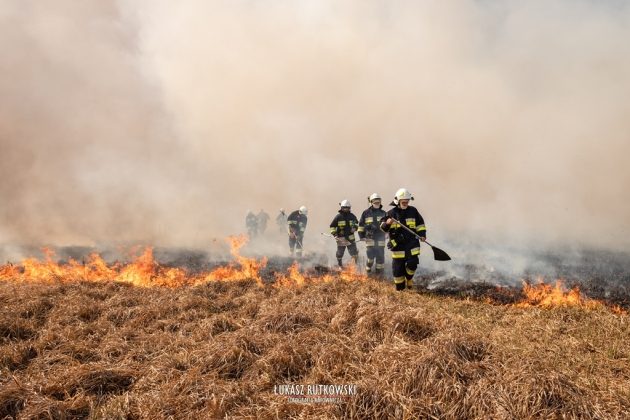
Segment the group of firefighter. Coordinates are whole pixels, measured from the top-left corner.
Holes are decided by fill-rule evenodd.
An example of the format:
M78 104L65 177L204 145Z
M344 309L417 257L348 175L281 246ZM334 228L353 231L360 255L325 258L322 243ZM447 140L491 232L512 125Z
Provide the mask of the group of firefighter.
M246 219L245 223L249 238L252 239L265 234L265 233L270 216L262 208L259 213L255 214L250 210L247 211ZM276 222L279 232L284 233L287 225L287 217L284 209L280 209L280 212L276 218Z
M414 275L419 263L420 245L426 238L426 228L423 218L415 207L410 205L410 201L414 199L411 193L405 188L400 188L390 204L393 208L388 211L383 210L382 199L376 192L369 197L370 206L361 215L359 219L351 212L351 204L347 199L339 203L340 208L330 225L330 235L336 240L337 246L336 256L339 267L342 267L342 260L346 249L356 264L359 253L354 232L358 232L360 240L364 240L366 244L367 259L366 272L382 276L385 265L385 246L391 251L394 282L397 290L412 288ZM302 257L304 233L306 228L308 211L306 207L302 206L287 217L290 253L298 258ZM283 209L280 216L284 216Z

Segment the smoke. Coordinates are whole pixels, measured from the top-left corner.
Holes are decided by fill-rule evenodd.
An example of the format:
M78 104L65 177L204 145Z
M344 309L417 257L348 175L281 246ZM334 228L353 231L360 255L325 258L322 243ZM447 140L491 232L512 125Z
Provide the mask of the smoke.
M93 1L77 5L69 0L50 4L32 1L7 1L0 6L0 47L3 53L0 63L3 76L0 80L0 140L2 148L0 171L2 182L0 186L0 238L5 241L47 243L62 243L131 240L149 240L158 236L160 205L167 204L163 196L169 189L161 168L173 166L165 159L169 144L168 127L160 118L162 111L155 92L139 74L133 30L121 24L119 12L113 3ZM166 183L166 192L159 188Z
M280 206L290 211L305 203L310 208L309 239L314 244L333 217L342 198L351 199L356 214L364 208L367 196L376 190L388 200L401 185L412 190L433 239L505 243L526 242L619 247L630 245L630 202L625 198L630 185L630 166L625 163L629 151L630 113L630 6L618 1L401 1L181 1L59 1L52 5L36 1L4 0L0 6L0 147L0 242L94 244L129 241L199 247L215 237L244 231L245 211L265 208L273 217Z

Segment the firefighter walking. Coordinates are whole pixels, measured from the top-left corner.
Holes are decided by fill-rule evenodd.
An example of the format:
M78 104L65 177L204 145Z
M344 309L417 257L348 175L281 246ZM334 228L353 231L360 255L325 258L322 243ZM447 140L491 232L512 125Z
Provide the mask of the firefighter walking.
M306 227L308 210L305 206L301 206L300 208L289 215L287 219L290 253L292 257L295 253L296 258L302 258L303 248L303 240Z
M366 242L367 263L366 268L367 273L374 273L378 275L382 274L384 270L384 251L386 243L385 233L380 227L382 219L386 216L386 212L382 209L381 198L376 192L369 197L370 207L363 212L359 220L359 225L358 229L359 237Z
M384 219L381 224L381 229L388 233L389 239L387 245L392 254L392 268L396 290L402 290L413 287L413 278L419 262L420 248L420 241L425 241L426 237L426 229L424 221L417 209L409 204L413 197L407 189L401 188L396 193L393 204L395 207L388 211ZM403 228L396 222L393 219L397 220L419 236L420 240L415 236Z
M358 251L356 243L355 234L358 228L358 221L355 215L351 211L351 203L347 200L343 200L340 204L340 209L338 213L334 218L330 225L330 231L337 241L337 247L336 256L339 267L343 267L342 260L346 249L346 247L354 262L356 264L358 255Z
M256 216L251 210L248 210L246 217L246 226L249 238L252 239L256 237L257 236L258 228L258 220Z
M276 218L276 224L281 234L284 232L287 226L287 217L284 209L282 207L279 211L279 213Z
M262 209L261 209L259 213L257 215L258 233L263 236L265 232L267 227L267 224L270 218L269 214L267 213Z

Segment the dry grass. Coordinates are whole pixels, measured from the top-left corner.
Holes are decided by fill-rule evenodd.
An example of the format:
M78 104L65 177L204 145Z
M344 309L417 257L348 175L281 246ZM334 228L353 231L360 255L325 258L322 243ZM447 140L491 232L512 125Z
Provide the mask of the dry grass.
M630 414L630 317L615 315L604 309L559 308L548 310L491 305L479 302L393 291L393 285L368 281L364 283L317 284L298 289L258 287L252 282L216 283L180 289L138 288L116 283L36 284L0 283L0 418L118 418L122 419L187 418L451 418L455 419L570 418L628 418ZM336 404L295 404L273 392L274 385L285 384L357 384L359 394Z

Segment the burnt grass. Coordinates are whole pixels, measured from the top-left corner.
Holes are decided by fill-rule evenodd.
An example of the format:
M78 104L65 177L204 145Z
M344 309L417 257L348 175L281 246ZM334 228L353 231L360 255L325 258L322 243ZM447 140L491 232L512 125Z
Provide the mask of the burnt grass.
M571 307L544 309L496 305L423 291L394 292L392 283L371 281L356 283L335 283L308 285L300 289L259 287L253 282L225 282L173 289L136 287L117 283L85 283L43 284L0 282L0 418L114 418L137 419L174 418L404 418L501 419L524 418L628 418L630 414L630 319L601 308L593 310ZM289 384L356 384L358 393L331 404L297 404L274 392L274 385ZM490 287L477 286L487 295Z

